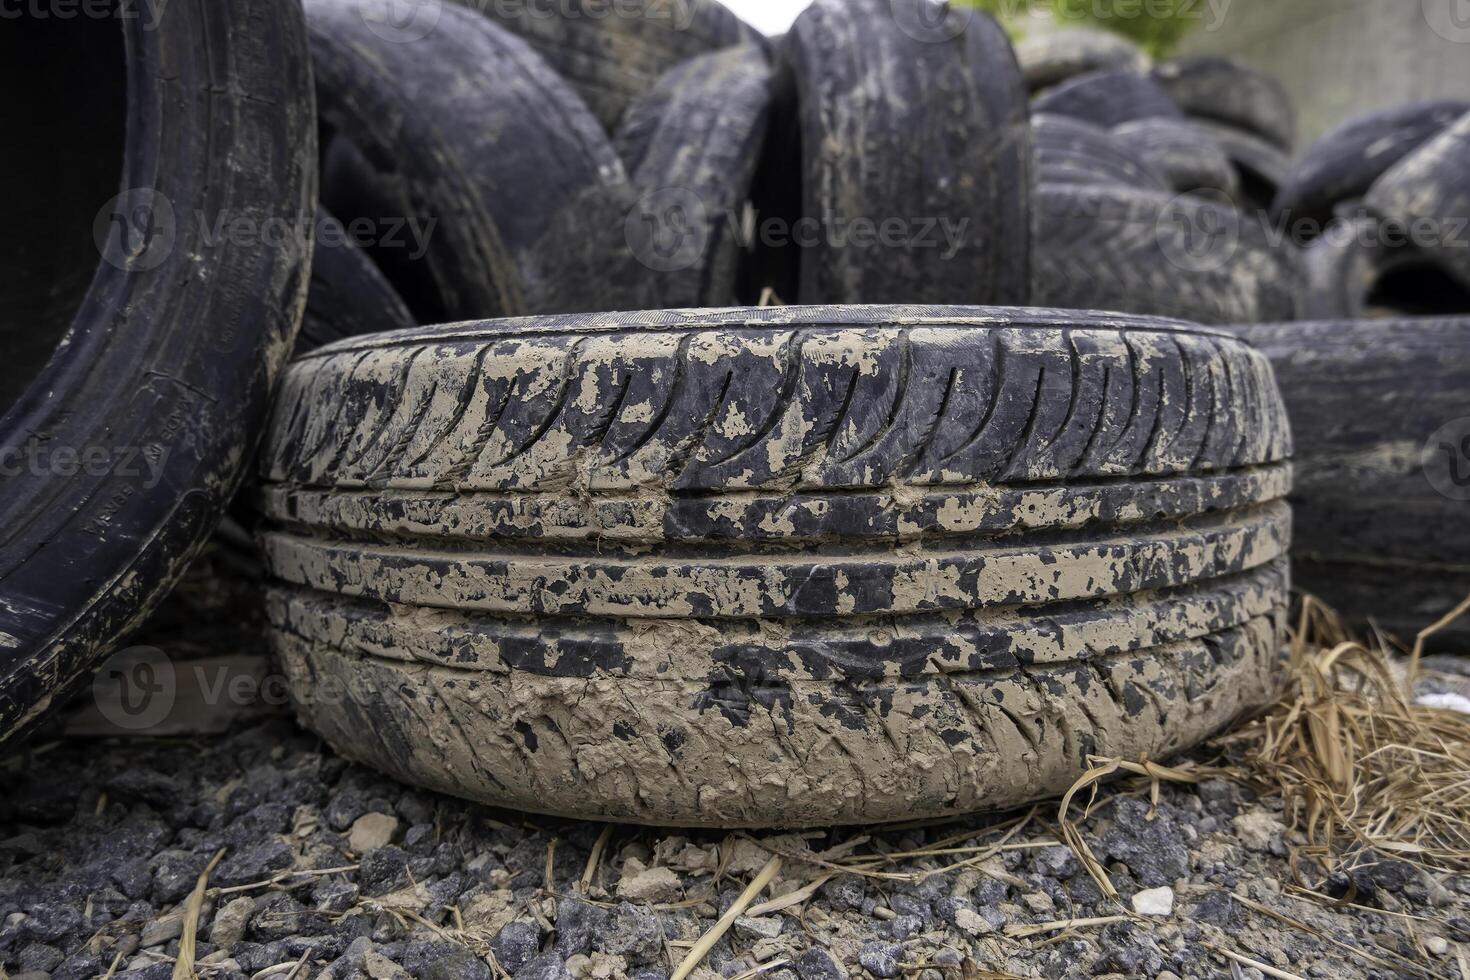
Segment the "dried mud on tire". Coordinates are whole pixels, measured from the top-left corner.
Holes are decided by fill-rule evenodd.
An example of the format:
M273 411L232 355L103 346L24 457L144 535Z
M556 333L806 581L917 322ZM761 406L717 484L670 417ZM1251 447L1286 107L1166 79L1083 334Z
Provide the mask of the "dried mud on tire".
M817 307L534 318L411 331L335 344L292 365L261 461L262 548L275 581L268 603L273 635L304 721L348 755L435 790L534 811L666 825L806 825L878 821L1003 807L1063 791L1093 753L1161 757L1197 742L1264 700L1281 639L1287 592L1289 437L1280 398L1265 358L1232 338L1161 320L1059 311L926 307Z

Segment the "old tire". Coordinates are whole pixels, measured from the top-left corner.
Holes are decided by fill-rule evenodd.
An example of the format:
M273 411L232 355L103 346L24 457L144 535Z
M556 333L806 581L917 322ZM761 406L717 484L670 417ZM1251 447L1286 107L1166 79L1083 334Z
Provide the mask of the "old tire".
M434 29L424 36L395 37L389 27L364 15L365 0L309 0L306 6L320 113L334 143L325 176L324 203L343 220L391 216L435 223L420 258L402 255L403 249L374 248L370 252L421 321L642 306L646 272L628 251L623 225L635 196L606 133L578 98L526 42L474 12L450 5L438 9Z
M1376 624L1407 642L1470 595L1470 575L1463 561L1470 544L1466 483L1470 427L1464 395L1464 366L1470 362L1470 317L1362 321L1342 320L1253 325L1231 328L1271 358L1290 415L1296 443L1296 487L1291 496L1296 524L1292 571L1298 587L1323 599L1357 624ZM1470 624L1462 619L1430 644L1462 651L1470 637Z
M1138 73L1147 69L1147 57L1131 42L1114 32L1082 28L1043 32L1027 36L1016 43L1016 53L1027 87L1035 92L1087 73L1108 70L1120 70Z
M1040 220L1035 292L1037 305L1168 316L1211 325L1292 317L1300 288L1299 273L1292 250L1275 247L1265 229L1224 200L1212 200L1192 194L1173 196L1102 184L1096 185L1042 185L1038 197Z
M1295 111L1289 94L1275 78L1232 59L1214 56L1185 56L1157 65L1151 74L1178 107L1187 114L1248 132L1268 142L1280 151L1289 152L1294 142L1296 126Z
M293 364L262 460L263 549L278 584L269 602L274 637L303 720L348 755L433 789L530 810L673 825L804 825L878 821L1010 806L1064 790L1095 754L1158 758L1198 741L1266 698L1285 608L1289 431L1265 359L1232 339L1163 321L1055 311L922 307L792 308L473 323L335 345Z
M0 458L6 491L0 497L0 741L16 739L78 688L114 643L137 626L183 571L223 514L265 420L270 393L292 345L305 299L315 185L315 133L305 35L299 7L286 0L241 0L226 5L188 0L158 8L159 20L140 17L12 18L0 35L0 70L11 91L45 85L55 98L10 100L5 111L7 134L27 147L4 158L5 186L26 191L6 202L5 275L0 290L0 337L39 333L48 348L34 375L0 371Z
M1209 191L1219 192L1233 199L1239 195L1239 175L1219 143L1209 137L1198 123L1189 119L1156 117L1128 122L1113 128L1111 132L1117 141L1129 147L1165 177L1170 187L1178 193Z
M1286 153L1267 140L1235 126L1204 120L1194 120L1206 137L1219 147L1236 173L1238 188L1234 196L1238 206L1243 210L1264 216L1268 215L1290 168L1290 161Z
M816 246L791 248L800 262L800 303L877 303L905 301L1023 303L1028 299L1033 161L1025 91L1008 37L989 14L948 7L938 23L928 0L818 0L798 17L785 46L799 91L805 220L816 228ZM855 242L859 221L873 226L866 247ZM887 233L894 221L899 234Z
M1110 129L1131 121L1154 118L1183 119L1183 114L1158 84L1148 76L1129 71L1112 70L1094 72L1074 77L1044 92L1032 101L1032 112L1065 115Z
M1294 237L1303 242L1313 239L1332 219L1338 204L1361 199L1380 175L1470 111L1470 102L1450 101L1411 103L1354 117L1325 134L1304 152L1288 173L1273 207L1277 219L1292 222Z
M1434 229L1433 240L1418 245L1426 256L1464 288L1470 291L1470 113L1467 113L1437 136L1404 158L1376 181L1363 200L1369 211L1394 227L1412 234L1415 228Z
M351 236L349 230L334 216L319 208L316 220L317 232L311 267L311 277L306 307L295 349L300 354L335 341L364 334L408 328L417 324L406 304Z
M758 41L758 34L716 0L627 0L611 5L595 0L571 0L551 5L498 2L494 0L452 0L477 10L523 38L570 84L609 133L616 131L626 110L666 72L687 59L719 49Z
M1383 319L1470 314L1470 289L1445 268L1445 249L1418 247L1397 229L1372 216L1360 215L1335 221L1302 251L1303 281L1297 316L1303 320Z
M769 123L773 81L768 55L757 45L746 45L695 57L671 70L626 112L614 143L641 196L638 207L640 222L633 226L634 254L644 254L655 273L652 286L655 308L731 306L736 303L742 263L750 254L739 233Z
M1032 117L1032 129L1038 179L1041 183L1058 184L1081 183L1109 183L1141 189L1165 192L1172 189L1168 180L1128 142L1099 127L1065 116L1039 114Z

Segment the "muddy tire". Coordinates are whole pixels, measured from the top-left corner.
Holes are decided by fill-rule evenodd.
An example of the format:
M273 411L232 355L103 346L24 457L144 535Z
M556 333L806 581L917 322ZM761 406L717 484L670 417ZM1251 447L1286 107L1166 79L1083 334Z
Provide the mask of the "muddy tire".
M743 261L749 254L738 234L766 136L772 100L772 70L766 53L758 46L746 45L696 57L671 70L626 112L615 145L641 196L639 217L644 219L635 229L635 253L644 249L654 265L655 308L734 306Z
M1105 128L1113 128L1131 121L1156 118L1183 119L1183 114L1159 85L1147 76L1129 71L1098 71L1074 77L1041 94L1032 101L1033 112L1070 116Z
M1470 102L1441 101L1412 103L1355 117L1330 131L1308 148L1288 173L1273 207L1278 218L1311 223L1319 233L1331 220L1339 204L1360 200L1380 176L1470 111ZM1295 236L1304 241L1316 236L1304 233Z
M0 372L0 464L5 468L0 507L0 741L15 740L66 699L172 587L222 516L263 426L272 389L291 349L305 301L315 187L315 130L304 28L299 7L287 0L250 0L221 4L195 1L158 7L159 21L138 17L10 18L0 40L0 74L10 91L42 87L55 98L12 99L3 112L7 135L24 148L0 162L6 188L24 188L3 204L5 277L0 286L0 345L10 356L11 337L40 338L41 361ZM225 224L271 231L211 237Z
M1393 227L1411 233L1420 226L1434 229L1433 239L1418 246L1428 258L1465 288L1470 290L1470 112L1395 165L1377 180L1365 198L1367 209Z
M435 790L536 811L672 825L803 825L879 821L1008 806L1064 790L1094 754L1160 757L1198 741L1266 698L1285 608L1289 434L1265 359L1233 339L1160 321L1031 309L870 307L650 313L462 325L336 345L293 364L262 460L263 552L278 583L268 603L275 639L304 721L348 755Z
M644 302L645 275L627 248L624 219L636 197L608 137L580 100L528 44L484 17L456 6L432 7L439 17L428 34L396 37L388 27L364 15L360 0L308 0L307 13L321 118L333 136L323 201L342 221L414 219L426 233L421 257L403 248L377 247L370 254L424 323L526 313L637 307Z
M1150 162L1134 151L1132 145L1101 128L1069 117L1041 114L1032 117L1032 130L1037 162L1036 166L1039 182L1057 184L1088 183L1108 183L1141 189L1166 192L1172 189L1167 179Z
M918 295L934 302L1025 303L1028 295L1033 160L1025 91L1009 40L994 19L980 11L947 7L939 23L930 0L818 0L798 17L785 46L798 88L804 169L804 213L819 229L816 247L800 248L800 303L901 303ZM859 221L875 226L868 247L855 244ZM898 236L878 232L892 222L901 224Z
M679 63L710 51L756 41L759 35L716 0L633 0L611 5L593 0L570 0L557 4L504 3L493 0L452 0L494 19L499 25L521 36L570 84L609 133L616 131L627 108L656 84L660 77Z
M341 222L329 213L319 209L316 218L317 232L311 267L311 277L306 309L295 350L300 354L335 341L364 334L408 328L417 324L406 304L361 248L356 245Z
M1144 71L1147 65L1147 58L1141 50L1118 34L1109 31L1086 29L1065 29L1027 36L1016 44L1016 54L1027 86L1034 92L1086 73L1105 70Z
M1268 142L1280 151L1289 152L1294 142L1296 127L1295 109L1288 93L1277 79L1232 59L1214 56L1189 56L1171 60L1155 67L1151 75L1186 114L1242 130Z
M1171 196L1108 185L1042 185L1039 192L1040 224L1036 266L1036 302L1041 305L1167 316L1211 325L1292 317L1301 285L1293 250L1274 247L1264 228L1225 201L1214 201L1194 195Z
M1470 430L1464 395L1464 366L1470 359L1470 317L1360 321L1339 320L1255 325L1231 328L1271 358L1291 418L1296 446L1294 577L1299 588L1322 598L1360 625L1375 624L1407 641L1470 595L1464 556L1470 548L1470 501L1463 492L1470 461L1465 452ZM1432 647L1464 650L1470 627L1463 619L1432 641Z
M1112 134L1116 140L1130 147L1166 178L1170 187L1177 193L1216 191L1234 199L1239 193L1238 173L1220 145L1208 136L1195 121L1175 118L1151 118L1128 122L1114 128Z

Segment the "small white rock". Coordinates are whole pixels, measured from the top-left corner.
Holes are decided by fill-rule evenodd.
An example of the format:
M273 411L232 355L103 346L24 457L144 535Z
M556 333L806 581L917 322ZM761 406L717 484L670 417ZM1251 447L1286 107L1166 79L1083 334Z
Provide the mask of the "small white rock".
M1419 696L1416 700L1416 704L1426 707L1457 712L1463 714L1470 714L1470 699L1456 693L1431 693Z
M637 860L631 858L625 861L621 877L615 890L617 896L634 902L658 903L677 900L682 894L682 881L676 874L666 867L646 868Z
M955 914L955 922L956 926L972 936L980 936L993 932L993 927L987 920L971 909L961 908Z
M386 846L391 842L399 826L399 821L391 815L376 812L366 814L356 819L349 830L348 845L353 852L360 854Z
M767 916L759 917L747 917L743 916L736 919L734 925L736 930L756 938L772 939L780 935L782 928L782 922L780 918Z
M1424 943L1427 950L1437 956L1442 956L1447 953L1449 946L1447 940L1439 936L1430 936L1425 938Z
M244 938L250 917L254 911L255 901L248 897L239 897L232 900L219 910L212 923L208 935L211 944L221 947L228 947Z
M1174 903L1174 893L1171 887L1166 886L1137 892L1132 899L1132 905L1136 913L1140 915L1166 917L1172 914Z

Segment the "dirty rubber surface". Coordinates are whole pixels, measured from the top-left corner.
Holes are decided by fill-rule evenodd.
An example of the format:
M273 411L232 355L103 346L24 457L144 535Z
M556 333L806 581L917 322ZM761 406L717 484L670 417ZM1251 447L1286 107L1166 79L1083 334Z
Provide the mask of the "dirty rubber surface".
M759 846L721 832L612 829L587 893L578 886L602 826L495 810L401 785L342 759L283 717L213 740L37 741L32 759L16 754L0 762L6 792L0 802L0 965L13 977L96 978L118 958L118 977L168 979L178 947L176 912L214 854L223 849L199 921L201 976L235 980L300 960L299 978L428 977L482 980L508 975L520 980L663 980L771 855ZM1456 956L1470 954L1470 900L1464 880L1435 880L1388 861L1356 877L1356 908L1310 902L1293 893L1287 849L1301 838L1283 826L1279 806L1217 781L1196 787L1164 786L1159 814L1150 820L1143 797L1108 800L1082 828L1128 905L1141 889L1168 888L1174 897L1171 914L1016 936L1024 927L1120 915L1050 832L1054 803L990 858L977 849L1000 840L993 818L967 818L929 827L892 830L861 828L759 839L787 854L825 853L830 864L861 855L949 848L960 852L889 858L880 869L889 879L835 875L787 910L744 917L715 946L694 979L730 978L765 963L770 980L958 979L985 969L1022 977L1230 977L1219 947L1307 978L1454 976ZM788 856L763 902L817 881L830 870ZM1248 906L1247 900L1319 931L1313 936ZM1393 967L1376 966L1333 943L1366 949ZM1393 956L1424 965L1417 973ZM935 871L977 857L972 866Z
M806 826L996 809L1065 789L1090 753L1161 756L1196 743L1260 702L1279 643L1287 588L1289 440L1278 394L1261 355L1225 337L1143 318L1086 317L1057 311L871 307L682 312L468 324L333 345L293 366L261 461L262 552L277 583L267 604L277 649L310 724L348 755L443 792L540 811L662 824Z

